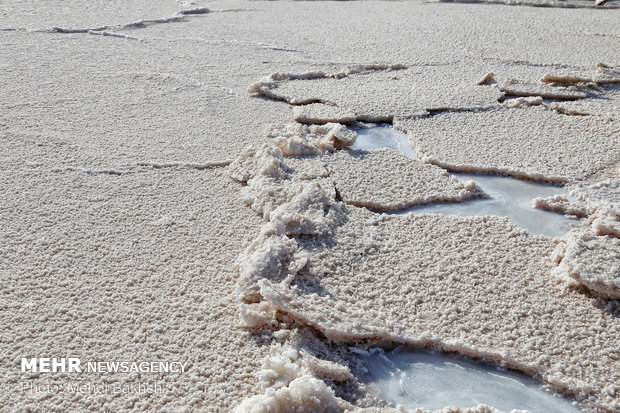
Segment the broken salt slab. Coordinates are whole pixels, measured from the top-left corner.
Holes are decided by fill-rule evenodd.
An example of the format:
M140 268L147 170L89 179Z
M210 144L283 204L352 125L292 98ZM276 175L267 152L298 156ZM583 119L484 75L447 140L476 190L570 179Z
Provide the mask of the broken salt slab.
M534 235L545 235L551 237L558 237L563 235L571 228L572 224L579 222L577 218L534 208L532 204L534 198L558 195L567 195L567 191L560 187L531 181L526 181L504 176L466 173L456 173L452 175L464 181L472 180L490 197L451 203L437 203L414 207L396 212L397 213L435 213L460 216L483 216L488 215L508 217L513 223ZM369 150L386 147L396 150L411 158L415 158L415 151L410 145L406 134L384 125L356 130L359 135L351 149Z
M426 350L412 350L400 348L386 353L380 349L374 349L367 353L359 353L370 374L372 382L377 386L381 397L387 401L408 409L421 407L430 410L441 409L450 406L465 408L485 404L504 411L520 409L532 412L557 413L583 412L574 403L547 390L535 380L517 372L509 371L461 357L454 357Z
M410 145L407 135L404 133L385 125L379 125L372 127L355 129L357 136L355 143L351 147L351 149L364 150L369 150L383 148L390 148L402 153L410 158L415 158L415 152Z

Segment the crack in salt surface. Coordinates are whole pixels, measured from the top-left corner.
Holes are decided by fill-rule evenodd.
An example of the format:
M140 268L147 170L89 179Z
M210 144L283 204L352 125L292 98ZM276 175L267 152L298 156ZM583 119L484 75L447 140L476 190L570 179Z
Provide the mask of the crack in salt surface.
M227 166L232 163L232 160L223 160L221 161L210 161L202 163L190 162L139 162L135 165L142 166L148 166L152 167L156 169L172 167L183 167L197 169L207 169Z
M78 167L67 166L62 168L56 168L52 169L52 172L81 172L86 173L90 175L97 175L102 174L115 175L120 176L135 173L138 171L134 171L109 168L101 169L97 169Z
M331 103L317 98L308 98L297 100L290 97L279 95L272 91L278 88L279 83L292 80L310 80L331 78L336 79L340 79L348 77L352 75L382 71L393 71L406 69L407 66L400 64L369 64L348 67L339 72L330 74L320 71L307 72L298 74L290 73L275 73L249 86L248 91L251 96L258 97L262 97L286 102L292 105L303 105L315 103L321 103L329 104Z
M137 37L131 36L121 33L106 31L99 31L91 30L87 32L88 34L105 36L112 37L120 38L130 40L139 40L141 41L142 39Z
M163 24L177 22L183 22L187 21L186 17L200 15L210 13L210 8L202 7L177 11L172 16L148 19L142 19L129 23L124 24L106 25L82 28L76 28L55 26L51 28L39 29L33 29L21 27L17 28L0 28L0 31L19 31L45 33L80 34L88 34L114 37L132 40L142 40L140 38L119 33L112 30L129 30L145 28L157 24Z
M217 161L197 162L165 162L141 161L129 166L129 168L142 167L150 167L154 169L170 168L177 167L177 168L206 169L225 167L231 164L233 160L215 160ZM91 175L95 175L104 174L120 176L130 174L140 173L146 171L140 170L108 168L98 169L70 166L59 168L53 168L51 172L82 172Z

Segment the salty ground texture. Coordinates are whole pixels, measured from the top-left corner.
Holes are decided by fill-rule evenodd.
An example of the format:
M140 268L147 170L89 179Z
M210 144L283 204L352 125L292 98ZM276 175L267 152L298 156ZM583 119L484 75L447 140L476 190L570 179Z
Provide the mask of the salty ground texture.
M442 113L429 118L403 121L400 126L408 130L419 156L430 162L458 171L484 171L508 174L518 177L563 181L585 178L602 169L616 164L620 156L618 124L613 121L590 117L566 116L538 106L524 108L494 109L472 113ZM476 125L485 124L482 130Z
M328 191L314 201L301 203L295 198L281 199L277 188L287 189L289 178L284 175L286 159L276 150L241 156L232 172L258 165L248 183L256 199L274 199L278 204L275 214L268 215L262 232L241 256L240 304L247 326L256 327L277 324L276 311L319 331L331 340L353 343L376 342L430 346L482 358L537 376L557 390L571 394L589 408L612 411L620 407L616 395L619 377L616 369L608 369L608 363L616 364L618 356L614 343L620 342L620 326L616 307L593 305L592 298L567 289L551 275L553 267L549 259L555 244L550 238L532 236L500 217L459 218L436 215L381 215L349 205L337 208L338 203ZM274 384L265 383L266 392L245 401L239 411L253 411L249 406L285 406L291 391L317 403L313 408L329 409L332 405L347 406L343 400L334 400L333 391L296 381L315 377L306 371L294 376L271 373L280 379ZM297 237L299 231L289 229L291 223L326 224L322 237ZM276 178L265 193L255 186L265 176ZM323 213L316 216L316 202L323 205ZM335 209L339 220L329 219ZM307 188L313 187L311 182L304 182Z
M410 159L391 149L386 148L365 152L341 152L331 157L327 162L328 168L333 172L332 176L336 183L336 187L344 203L379 210L388 211L437 202L452 202L484 196L483 192L472 181L462 182L452 176L444 170L436 166Z
M591 410L618 410L618 302L566 289L546 264L555 242L522 233L504 219L409 216L380 219L375 213L340 202L329 172L318 159L295 159L282 179L307 191L286 193L282 201L295 209L264 212L247 207L253 195L221 168L249 147L257 151L266 142L266 124L365 120L401 122L418 152L439 165L497 170L540 178L567 180L584 201L618 208L618 175L610 172L618 164L617 92L611 84L571 85L589 96L571 102L538 100L510 102L496 84L475 85L481 77L492 71L498 83L511 79L532 83L550 74L579 77L581 84L614 78L612 74L591 75L597 62L617 68L618 11L605 5L602 10L409 2L294 2L230 1L98 3L79 1L26 2L9 0L0 4L0 137L2 144L0 178L0 328L0 404L10 411L230 411L252 396L267 393L256 378L270 354L272 336L296 348L278 326L276 308L346 344L323 352L323 359L363 338L447 348L495 360L534 374L583 401ZM188 360L190 369L179 375L105 375L21 374L18 363L22 357L70 355L87 360ZM341 367L306 361L295 386L283 379L279 397L295 397L303 405L308 388L348 401L338 406L368 406L379 401L348 390L354 381ZM237 256L263 237L250 252L279 251L287 268L266 275L299 287L296 293L277 285L248 283L247 302L239 302ZM144 382L163 385L164 391L151 394L106 391L102 394L46 389L44 385L77 383L116 384ZM567 116L551 106L556 103L568 111L595 100L586 117ZM261 233L269 218L287 219L291 226ZM277 180L261 179L254 187L281 189ZM318 73L314 80L272 75ZM301 101L323 105L304 110L293 108ZM402 335L393 333L392 320L402 324ZM252 320L259 329L238 328ZM454 132L464 124L462 140ZM308 231L327 235L311 239Z
M555 259L558 264L556 273L573 284L585 286L595 294L608 298L620 298L620 216L617 212L600 208L588 220L589 227L572 230L558 246L555 253Z
M533 200L533 207L562 214L571 215L578 217L585 217L589 215L593 212L584 202L569 199L566 195L560 194L556 194L548 197L538 197Z

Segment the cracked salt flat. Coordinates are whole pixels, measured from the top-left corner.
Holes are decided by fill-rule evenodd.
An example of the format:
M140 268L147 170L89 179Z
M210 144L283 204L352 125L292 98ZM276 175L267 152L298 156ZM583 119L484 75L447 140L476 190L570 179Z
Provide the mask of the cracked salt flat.
M375 349L361 356L364 363L371 373L373 383L377 385L381 396L387 401L407 409L419 407L433 410L453 406L465 408L485 404L507 412L516 409L528 410L533 413L562 413L583 412L576 405L564 398L548 391L533 379L524 375L467 359L448 356L430 351L399 349L388 352L379 349Z
M490 197L451 203L437 203L414 207L395 212L399 214L408 213L435 213L460 216L479 216L490 215L507 217L516 225L527 230L531 235L545 235L551 237L558 237L564 235L579 219L573 217L532 207L533 199L537 197L546 197L558 194L567 195L566 191L561 187L503 176L468 173L453 173L454 176L463 181L473 180ZM369 150L386 147L396 150L411 158L415 158L415 151L411 148L406 134L386 126L375 127L357 130L358 138L352 148L362 150Z

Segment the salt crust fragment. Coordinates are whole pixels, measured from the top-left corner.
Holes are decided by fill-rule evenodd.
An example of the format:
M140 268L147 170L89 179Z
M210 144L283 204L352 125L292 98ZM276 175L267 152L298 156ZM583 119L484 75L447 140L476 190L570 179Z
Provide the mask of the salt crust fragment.
M258 303L262 300L258 286L259 280L266 279L286 284L306 263L305 255L299 252L297 242L293 237L303 235L323 236L329 234L333 228L346 218L345 204L336 202L333 184L330 180L295 181L290 178L295 174L283 162L282 150L272 144L256 150L245 150L229 167L229 173L232 178L247 184L242 190L242 197L245 203L267 221L257 238L252 241L238 259L239 277L237 284L237 295L240 302L245 304ZM311 135L318 136L317 140L327 140L333 144L351 137L348 130L337 125L328 125L316 129ZM241 309L242 324L249 327L265 324L264 316L269 313L268 309L246 306Z
M310 126L294 123L282 126L272 126L268 128L267 135L272 138L274 143L282 152L284 156L300 156L315 155L327 151L333 151L353 144L357 136L356 132L341 124L335 123L327 123L324 125L312 125Z
M620 132L615 122L597 117L566 116L541 106L530 106L517 109L502 107L483 111L465 112L442 112L431 117L414 119L400 119L397 126L407 131L416 149L418 159L455 171L496 173L538 180L562 182L582 179L616 162L620 157Z
M609 102L598 100L592 100L588 99L575 102L554 102L549 105L549 107L563 114L575 116L585 116L596 115L606 117L612 119L618 116L614 108L610 106Z
M283 164L281 151L271 145L265 145L258 149L246 149L229 165L228 170L229 175L234 179L240 182L246 183L252 178L258 175L265 175L273 177L283 177L285 173L285 168Z
M620 176L615 176L592 183L578 183L572 186L571 195L579 200L609 209L613 211L617 214L620 214Z
M586 287L596 295L606 298L620 298L620 217L615 212L601 208L588 219L589 228L572 230L567 235L564 242L558 245L554 254L554 259L558 264L555 274L567 281L572 285L582 285Z
M496 83L495 79L494 78L494 73L492 72L490 72L486 74L480 79L476 82L476 85L488 85Z
M405 69L406 66L399 64L372 64L368 65L359 65L346 68L339 72L331 74L319 71L298 74L284 73L276 73L271 75L248 87L248 91L251 96L262 96L279 100L284 100L291 104L306 104L315 103L318 99L314 98L310 98L299 100L276 94L271 90L277 88L280 82L295 80L307 80L333 78L334 79L341 79L351 75L379 71L392 71Z
M507 99L502 103L509 108L522 108L530 106L540 106L543 102L543 98L540 96L534 96L530 97L521 97L513 99Z
M563 114L575 116L597 116L608 119L620 120L620 87L617 85L597 85L591 89L589 98L575 101L553 102L549 104L549 107Z
M262 302L252 303L239 303L239 312L241 320L240 326L242 327L254 329L266 327L275 327L278 323L276 319L276 308L272 306L269 302L263 301Z
M598 64L596 68L592 79L595 83L602 84L608 83L613 84L620 83L620 66L611 67L604 64Z
M462 110L497 106L497 99L503 95L497 87L480 87L475 85L475 73L468 73L464 76L454 76L454 68L435 67L431 70L409 69L399 65L373 65L370 71L365 65L362 70L346 71L345 76L326 74L322 72L313 72L298 74L275 74L251 86L248 90L251 95L284 101L299 108L294 110L294 114L302 123L316 120L321 123L327 120L337 120L348 123L353 114L356 121L365 122L392 122L396 117L407 118L428 115L428 110ZM340 107L337 113L327 107ZM402 93L406 90L415 90L415 93Z
M345 409L350 410L351 406L343 400L336 397L334 392L326 383L314 376L320 376L338 381L345 381L354 378L347 367L325 360L321 360L302 350L298 350L288 345L275 344L272 348L272 354L264 361L258 376L264 390L263 394L253 396L243 401L234 411L235 413L318 412L339 412Z
M335 203L335 193L331 181L292 181L291 170L284 165L282 150L272 145L268 145L257 151L245 151L229 167L230 176L247 184L242 191L242 196L245 203L275 227L281 227L284 235L323 235L329 233L331 227L343 218L342 206ZM312 136L325 143L325 147L333 147L341 142L354 139L347 129L337 125L326 125L318 127L325 133L312 133L304 137ZM282 140L288 139L281 136Z
M588 76L584 76L579 74L569 73L560 73L556 74L547 74L541 77L539 81L546 83L555 83L572 84L587 83L592 82L592 78Z
M585 83L608 84L620 83L620 66L611 66L601 63L600 63L595 66L593 73L589 76L579 73L570 73L548 74L544 75L540 80L541 82L548 83L557 83L572 84Z
M617 238L620 238L620 218L618 214L611 211L603 209L597 214L591 222L591 226L593 231L596 236L604 236L606 235Z
M485 196L484 192L472 182L462 182L439 167L408 158L391 149L378 149L365 152L353 151L338 152L327 159L328 166L332 172L335 184L343 201L349 204L378 210L391 211L434 202L453 202Z
M285 280L290 274L294 274L305 265L305 256L298 254L297 241L281 233L276 226L267 224L259 236L251 242L239 259L239 279L237 285L237 293L240 300L245 301L259 301L258 281L265 278L280 282Z
M568 199L565 195L559 194L544 198L533 198L533 206L540 209L580 217L585 217L589 215L593 212L593 208L578 200L573 201Z
M515 80L507 80L500 85L500 90L508 95L524 97L535 96L539 96L543 98L572 100L585 98L588 95L582 91L569 89L570 88L552 86L542 83L522 82Z

